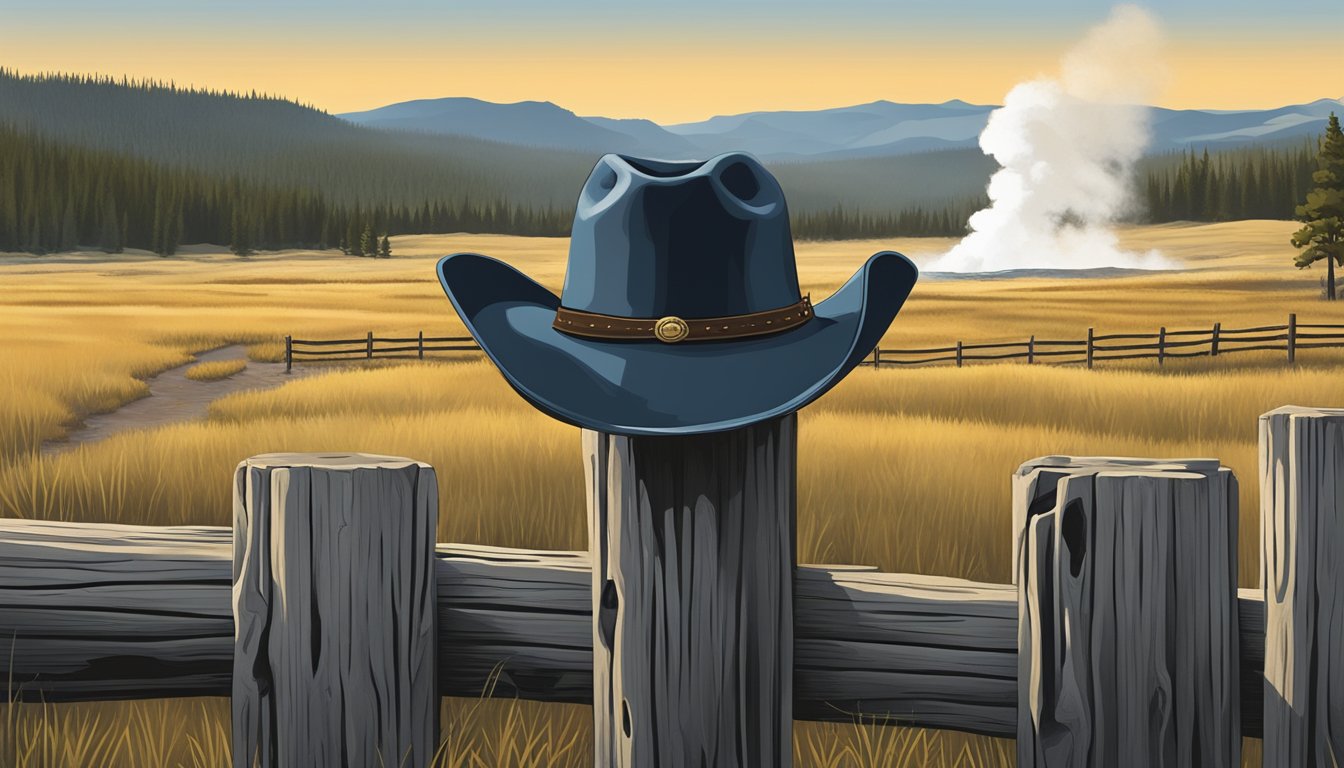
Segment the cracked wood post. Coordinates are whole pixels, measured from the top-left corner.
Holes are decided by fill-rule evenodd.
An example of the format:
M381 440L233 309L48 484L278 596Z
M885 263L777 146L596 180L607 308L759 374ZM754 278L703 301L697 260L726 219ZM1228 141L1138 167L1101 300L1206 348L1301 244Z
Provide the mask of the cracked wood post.
M1261 415L1259 427L1259 457L1261 477L1261 564L1265 606L1264 765L1269 766L1336 766L1344 759L1344 564L1340 560L1344 549L1344 409L1308 408L1288 406Z
M1118 460L1111 467L1096 459L1072 462L1081 466L1058 480L1054 507L1026 519L1024 552L1019 565L1019 650L1018 765L1038 768L1088 766L1233 766L1240 765L1241 711L1237 589L1237 485L1231 471L1194 461L1163 464Z
M796 416L790 415L728 432L694 436L626 437L585 430L583 436L593 570L594 763L598 768L644 766L790 766L792 755L793 653L793 581L795 568Z
M238 466L234 484L233 593L235 636L232 693L233 764L238 768L282 766L428 766L438 745L437 637L435 580L436 484L432 467L407 459L359 454L270 454L247 459Z

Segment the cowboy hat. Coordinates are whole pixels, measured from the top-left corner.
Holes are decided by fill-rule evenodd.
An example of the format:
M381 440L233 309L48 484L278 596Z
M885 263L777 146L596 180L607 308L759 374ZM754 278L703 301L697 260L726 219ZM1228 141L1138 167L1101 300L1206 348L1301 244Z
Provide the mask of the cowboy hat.
M785 200L778 182L751 155L730 152L703 162L667 162L610 154L600 159L582 188L577 205L562 296L558 297L504 262L474 253L452 254L437 262L439 280L462 321L513 388L536 408L559 420L590 429L625 435L697 434L737 428L795 411L830 389L873 349L910 293L918 271L906 257L891 251L877 253L832 296L814 305L800 292Z

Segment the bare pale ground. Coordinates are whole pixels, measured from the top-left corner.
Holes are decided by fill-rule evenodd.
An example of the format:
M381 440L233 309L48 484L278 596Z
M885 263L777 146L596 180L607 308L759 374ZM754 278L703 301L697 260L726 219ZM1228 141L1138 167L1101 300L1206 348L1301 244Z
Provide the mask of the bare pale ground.
M438 469L441 487L440 540L561 549L587 547L577 430L533 412L479 357L457 362L338 369L264 392L234 394L212 404L209 419L124 432L52 457L36 449L87 413L109 410L146 392L143 377L190 361L190 352L243 342L256 360L278 360L285 333L311 338L356 337L365 333L449 335L463 332L432 273L435 256L467 249L502 257L556 290L562 281L566 240L458 235L396 238L394 260L368 260L323 253L266 254L242 261L205 246L178 257L0 258L0 515L118 522L228 524L230 469L247 455L272 451L360 450L426 459ZM938 573L989 581L1009 579L1009 475L1020 462L1045 453L1219 457L1241 477L1241 583L1256 584L1258 545L1255 418L1278 404L1344 406L1344 353L1307 350L1293 370L1271 353L1176 364L1107 364L1099 370L1012 365L857 371L801 415L799 561L866 563L891 571ZM1302 322L1344 323L1344 307L1319 301L1318 272L1292 268L1291 221L1131 228L1122 233L1128 248L1161 250L1193 270L1104 279L929 280L918 285L883 346L933 346L957 341L1081 338L1091 325L1104 332L1279 324L1295 311ZM22 765L217 764L227 749L227 708L215 702L172 701L143 704L11 706L0 720L0 762ZM586 707L447 701L444 765L588 764ZM799 724L795 740L799 766L1011 765L1011 742L896 728ZM816 301L828 295L874 251L891 248L924 260L951 241L799 243L800 278Z

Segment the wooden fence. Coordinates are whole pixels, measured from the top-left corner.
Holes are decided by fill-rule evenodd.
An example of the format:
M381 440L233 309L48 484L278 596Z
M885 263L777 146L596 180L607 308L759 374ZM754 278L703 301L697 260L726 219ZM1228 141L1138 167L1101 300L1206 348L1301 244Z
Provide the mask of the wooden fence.
M1086 338L1075 340L1039 339L1034 335L1023 341L976 343L958 341L952 346L921 348L876 348L861 365L878 367L953 364L959 367L971 362L1021 360L1028 364L1079 364L1092 369L1097 362L1144 359L1155 359L1161 366L1169 359L1209 357L1245 352L1264 351L1284 352L1288 363L1294 363L1299 350L1320 349L1344 349L1344 324L1299 324L1296 314L1290 314L1286 325L1239 328L1224 328L1220 322L1204 329L1170 330L1163 326L1154 333L1096 334L1094 327L1087 330ZM286 372L291 371L295 362L372 360L377 359L426 359L426 353L481 351L472 336L426 337L422 331L415 337L376 337L371 330L363 339L307 340L285 336Z
M289 335L285 336L285 353L286 373L291 372L294 362L328 362L382 359L425 359L427 353L472 351L481 351L471 336L426 337L422 330L414 337L377 337L370 330L364 338L325 340L296 339Z
M1224 328L1220 322L1204 329L1172 330L1162 327L1154 333L1097 334L1094 328L1088 328L1086 338L1075 340L1039 339L1034 335L1023 341L984 343L957 342L952 346L902 349L876 348L864 364L871 366L914 366L949 363L961 367L968 362L1021 360L1029 364L1078 364L1092 369L1097 362L1155 358L1160 366L1170 359L1209 357L1252 351L1273 351L1285 353L1287 362L1294 364L1298 350L1344 348L1344 324L1306 324L1298 322L1296 314L1290 314L1286 325L1239 328Z
M1324 766L1344 749L1344 578L1344 410L1286 408L1260 417L1262 589L1237 589L1237 480L1218 461L1045 457L1025 463L1013 477L1014 585L887 573L853 565L791 568L785 647L786 717L844 722L861 716L882 723L952 729L1018 739L1019 766L1237 766L1242 736L1264 736L1265 766ZM622 660L608 614L639 600L638 574L598 572L593 563L623 556L619 538L645 536L613 521L611 539L595 539L593 555L433 543L437 495L433 469L415 461L358 455L289 454L250 458L235 475L234 527L158 527L0 520L0 672L17 700L71 701L195 695L233 696L234 765L370 765L395 750L398 765L425 765L437 737L437 696L488 696L593 703L600 738L608 665L624 665L610 753L598 739L598 765L652 765L686 745L662 732L656 752L641 751L640 724L645 717L703 725L717 707L645 714L631 679L655 648L677 660L677 634L637 643L635 662ZM619 492L642 452L657 467L678 444L584 433L591 488ZM706 675L712 689L760 682L699 663L676 668L684 686L643 692L670 703ZM729 648L693 650L756 662L752 643L773 643L777 636L750 622ZM687 590L695 616L712 609L713 594L684 571L667 588ZM730 718L750 744L788 744L789 733L761 732ZM777 435L784 462L793 462L792 419L760 428ZM655 627L673 607L661 603L658 615L635 613ZM589 497L614 515L616 497ZM668 517L671 531L703 523ZM730 752L714 764L753 763Z

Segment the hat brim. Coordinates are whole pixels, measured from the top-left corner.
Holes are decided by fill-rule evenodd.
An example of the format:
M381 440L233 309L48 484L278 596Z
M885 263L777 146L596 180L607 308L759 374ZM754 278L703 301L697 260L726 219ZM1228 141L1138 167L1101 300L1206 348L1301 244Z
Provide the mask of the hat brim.
M655 340L596 340L560 333L551 326L561 299L508 264L473 252L444 256L436 265L440 282L464 324L509 383L528 402L554 418L581 427L624 435L670 435L706 433L732 429L796 411L827 391L872 351L908 296L919 275L915 265L903 255L890 251L875 254L834 295L814 305L814 317L798 328L762 337L669 344Z

